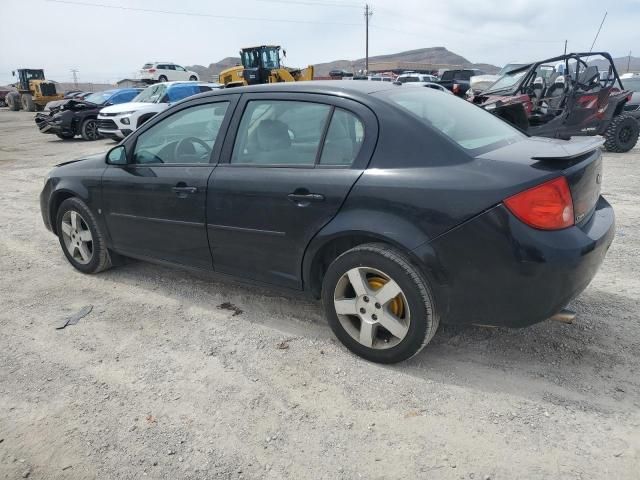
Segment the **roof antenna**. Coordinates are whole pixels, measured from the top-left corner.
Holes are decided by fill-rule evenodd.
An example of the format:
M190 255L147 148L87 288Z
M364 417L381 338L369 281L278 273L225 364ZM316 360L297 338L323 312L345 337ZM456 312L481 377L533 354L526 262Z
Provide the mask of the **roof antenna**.
M600 32L603 25L607 16L608 12L606 10L605 13L601 23L596 34L591 47L589 51L589 53L591 53L594 47Z

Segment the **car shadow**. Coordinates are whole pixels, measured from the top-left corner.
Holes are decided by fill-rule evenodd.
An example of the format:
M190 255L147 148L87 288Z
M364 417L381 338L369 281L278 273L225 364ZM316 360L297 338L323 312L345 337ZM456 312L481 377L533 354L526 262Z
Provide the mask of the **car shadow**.
M590 287L568 307L579 314L573 325L547 321L521 329L442 325L431 343L415 357L403 363L384 367L424 380L473 388L480 391L501 392L533 399L542 399L560 405L577 405L581 408L606 412L633 408L635 399L640 398L640 378L633 373L640 370L640 358L632 353L638 349L629 330L637 327L637 319L633 320L633 298ZM167 298L206 310L219 309L224 303L239 308L243 313L237 318L274 328L286 334L330 340L334 338L323 316L320 303L302 296L265 287L255 286L202 273L179 270L142 262L133 262L121 267L101 274L108 281L149 291ZM597 401L593 401L593 392L598 392Z

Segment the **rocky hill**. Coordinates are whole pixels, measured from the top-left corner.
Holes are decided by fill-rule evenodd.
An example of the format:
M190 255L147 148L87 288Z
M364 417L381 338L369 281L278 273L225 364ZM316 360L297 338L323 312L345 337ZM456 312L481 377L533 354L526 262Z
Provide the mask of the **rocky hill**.
M388 62L429 63L433 64L460 65L471 68L478 68L488 73L498 72L499 68L491 64L472 63L468 59L448 50L444 47L429 47L391 54L374 56L369 57L370 66L375 63ZM342 69L348 71L357 71L365 68L365 58L354 60L336 60L329 62L315 64L315 76L327 76L332 69ZM194 65L187 68L196 72L204 79L210 79L212 75L217 75L224 69L240 63L240 57L226 57L218 62L212 63L207 67L200 65ZM295 65L300 68L307 65Z

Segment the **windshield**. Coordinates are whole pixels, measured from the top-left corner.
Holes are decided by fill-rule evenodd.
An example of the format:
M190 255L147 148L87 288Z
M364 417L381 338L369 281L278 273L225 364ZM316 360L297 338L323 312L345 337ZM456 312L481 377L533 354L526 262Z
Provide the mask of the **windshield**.
M113 95L113 91L105 91L101 92L94 93L86 97L84 101L98 105L101 105L107 102L109 98Z
M159 84L152 85L148 87L132 100L132 102L141 103L158 103L164 94L167 87L165 83L157 83Z
M246 50L241 52L241 58L242 64L244 68L258 68L260 61L259 54L257 50Z
M622 80L623 86L625 89L630 90L634 92L640 92L640 78L628 78Z
M501 77L486 90L488 91L494 91L506 89L510 88L517 84L528 71L529 70L524 70L514 73L509 73L505 74Z
M444 95L440 92L426 88L398 89L382 91L375 94L399 106L410 113L423 123L443 134L463 148L473 154L478 154L524 138L524 134L497 117L466 101L453 95Z
M513 70L526 66L528 64L513 63L511 63L506 65L499 71L498 75L501 76Z
M277 49L273 48L267 48L262 50L262 59L263 67L267 69L274 69L279 68L279 62L278 53Z

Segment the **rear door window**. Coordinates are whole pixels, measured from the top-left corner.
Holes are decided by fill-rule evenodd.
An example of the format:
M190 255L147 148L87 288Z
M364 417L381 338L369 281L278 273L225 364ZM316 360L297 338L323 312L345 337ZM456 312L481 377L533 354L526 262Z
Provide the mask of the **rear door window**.
M310 102L279 100L255 100L248 103L241 120L236 137L231 159L231 163L242 164L314 166L317 157L322 136L331 110L331 106Z
M364 127L362 122L353 114L342 109L336 108L332 116L331 122L324 143L319 165L350 166L357 156L364 140Z

